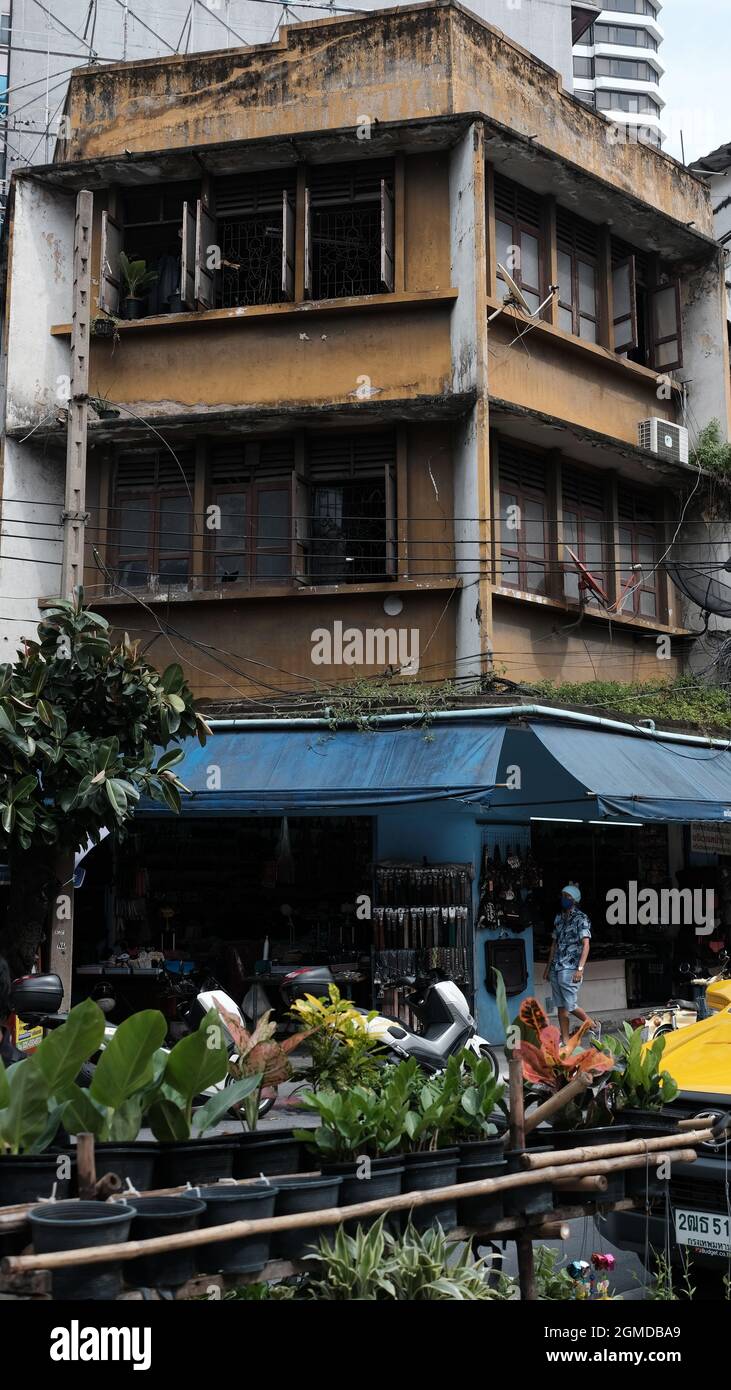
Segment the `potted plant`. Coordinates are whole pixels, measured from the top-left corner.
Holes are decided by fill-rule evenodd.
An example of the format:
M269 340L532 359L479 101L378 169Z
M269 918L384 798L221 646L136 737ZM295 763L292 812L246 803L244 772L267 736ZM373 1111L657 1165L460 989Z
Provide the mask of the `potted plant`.
M459 1149L453 1142L456 1116L462 1093L462 1072L460 1057L454 1056L448 1059L445 1071L425 1079L413 1057L394 1070L403 1072L407 1086L408 1108L403 1124L406 1144L404 1190L413 1192L431 1190L456 1184L459 1164ZM423 1230L438 1221L444 1229L452 1229L457 1223L457 1200L449 1199L444 1202L414 1209L410 1218L417 1230Z
M342 998L336 985L330 984L327 995L320 998L308 995L294 1003L290 1012L297 1023L307 1031L311 1061L309 1079L313 1090L345 1090L354 1085L377 1086L381 1078L383 1047L378 1037L368 1031L368 1025L377 1015L377 1010L367 1014L361 1013L350 1000Z
M260 1085L258 1075L244 1077L219 1090L201 1107L194 1112L194 1101L210 1087L222 1081L227 1074L228 1054L221 1018L216 1009L212 1009L201 1021L196 1031L178 1041L168 1055L156 1087L146 1098L150 1126L161 1147L156 1168L155 1182L162 1187L213 1182L232 1175L233 1143L228 1135L206 1141L202 1138L206 1130L224 1118L232 1106L239 1104Z
M271 1010L262 1016L253 1032L249 1032L234 1015L219 1005L219 1013L235 1047L235 1055L228 1060L228 1072L233 1083L255 1075L257 1084L242 1101L238 1112L249 1131L240 1137L235 1147L233 1173L236 1178L254 1177L262 1173L271 1176L299 1172L300 1146L291 1131L259 1138L257 1132L261 1096L265 1090L277 1087L292 1077L292 1068L289 1056L308 1035L307 1031L297 1032L281 1042L275 1039L276 1026L271 1020Z
M643 1043L641 1027L634 1029L625 1021L621 1034L607 1038L605 1044L612 1061L613 1068L610 1079L616 1108L623 1122L642 1137L672 1132L675 1126L673 1121L662 1115L662 1109L676 1098L679 1087L668 1071L660 1069L665 1046L665 1036L661 1035L649 1043Z
M315 1131L295 1130L295 1137L309 1145L320 1156L322 1172L343 1178L338 1200L344 1206L400 1194L404 1169L399 1157L403 1139L407 1100L406 1078L401 1077L389 1087L387 1082L380 1094L369 1088L357 1086L346 1092L323 1091L305 1095L302 1106L320 1115L321 1125Z
M158 280L157 272L148 271L146 261L141 259L131 261L124 251L120 256L120 263L124 292L123 305L125 318L129 320L138 320L144 316L145 291L149 289Z
M508 1172L502 1136L495 1121L495 1114L498 1107L504 1110L504 1084L495 1076L491 1063L466 1049L459 1057L461 1068L461 1089L454 1117L454 1135L459 1151L458 1182L465 1183L495 1178ZM500 1193L471 1196L460 1200L457 1206L457 1218L461 1224L485 1229L503 1217L503 1201Z
M62 1122L63 1105L58 1096L73 1080L84 1063L99 1046L104 1031L104 1016L96 1004L88 1000L72 1009L67 1021L43 1040L34 1054L6 1069L0 1062L0 1204L12 1205L52 1194L56 1182L56 1197L68 1191L71 1165L69 1153L49 1152Z

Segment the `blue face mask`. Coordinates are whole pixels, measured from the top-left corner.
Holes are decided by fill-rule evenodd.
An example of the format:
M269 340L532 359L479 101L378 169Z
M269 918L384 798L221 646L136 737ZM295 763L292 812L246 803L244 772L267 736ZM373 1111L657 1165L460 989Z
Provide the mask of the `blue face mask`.
M563 910L568 910L576 906L574 899L567 895L562 895L561 899L561 903Z

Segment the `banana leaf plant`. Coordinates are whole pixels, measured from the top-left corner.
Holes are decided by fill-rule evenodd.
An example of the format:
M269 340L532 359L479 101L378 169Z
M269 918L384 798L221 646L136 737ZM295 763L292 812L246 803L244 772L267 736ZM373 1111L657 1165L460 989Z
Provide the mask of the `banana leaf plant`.
M607 1122L610 1117L598 1097L614 1067L613 1059L605 1052L595 1047L581 1049L580 1044L592 1025L588 1020L564 1043L559 1029L548 1024L548 1020L537 998L527 998L520 1007L518 1018L521 1029L521 1040L514 1052L522 1059L524 1080L528 1083L525 1101L542 1101L562 1090L579 1076L587 1076L592 1083L582 1095L558 1112L553 1121L555 1127L565 1129L586 1128L596 1123ZM537 1041L528 1041L533 1036Z
M6 1070L0 1064L0 1154L41 1154L53 1143L62 1122L65 1093L84 1064L98 1049L104 1030L104 1014L93 1001L87 1000L72 1009L65 1023L47 1035L33 1054Z
M668 1071L660 1069L666 1039L662 1034L646 1045L643 1041L641 1028L634 1029L625 1021L621 1035L607 1037L604 1044L611 1056L613 1069L610 1078L614 1094L616 1107L619 1112L625 1108L635 1108L645 1110L659 1110L674 1100L680 1087Z
M63 1122L69 1133L92 1132L99 1142L133 1142L138 1136L146 1109L154 1096L161 1081L168 1055L162 1048L167 1028L164 1016L158 1010L145 1010L132 1015L119 1026L102 1053L88 1090L71 1081L62 1093L66 1098L63 1111Z
M275 1039L276 1025L271 1020L272 1010L267 1011L258 1022L252 1033L236 1017L219 1004L218 1011L235 1047L235 1055L228 1060L228 1070L234 1084L256 1075L259 1085L244 1094L239 1115L250 1131L257 1130L260 1099L265 1090L275 1090L293 1075L289 1054L310 1034L310 1030L299 1031L280 1042Z

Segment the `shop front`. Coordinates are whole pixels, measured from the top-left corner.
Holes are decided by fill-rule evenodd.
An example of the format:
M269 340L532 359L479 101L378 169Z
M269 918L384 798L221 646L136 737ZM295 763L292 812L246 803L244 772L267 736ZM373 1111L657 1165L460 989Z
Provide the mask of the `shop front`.
M126 842L97 849L81 898L75 956L77 997L115 975L115 989L137 1008L148 979L159 989L161 968L174 997L189 971L209 967L237 997L279 1006L281 977L301 965L328 964L341 989L360 1004L407 1017L404 1000L415 977L434 971L457 981L473 1003L480 1032L498 1042L502 1036L495 996L496 971L501 971L513 1009L532 992L552 1011L550 989L543 979L560 890L567 881L578 883L594 935L581 1004L598 1017L630 1016L677 993L681 963L704 958L726 940L731 912L731 844L724 839L731 815L721 796L731 785L731 755L708 744L673 742L592 724L572 726L565 711L484 710L438 715L429 725L394 716L366 732L332 729L314 721L246 721L218 726L205 748L188 748L179 774L191 791L178 818L154 806L143 807Z

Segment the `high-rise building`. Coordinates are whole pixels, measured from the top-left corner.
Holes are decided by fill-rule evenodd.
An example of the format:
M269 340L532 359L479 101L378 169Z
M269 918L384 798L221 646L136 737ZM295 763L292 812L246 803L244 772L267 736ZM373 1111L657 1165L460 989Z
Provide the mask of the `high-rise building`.
M8 180L15 169L51 161L72 69L88 64L141 60L168 55L263 44L277 39L280 26L306 19L324 19L351 8L339 0L283 5L277 0L63 0L0 0L0 81L8 91L0 90L0 217L4 206ZM599 9L601 0L473 0L469 8L481 19L494 26L560 72L565 87L572 91L572 48ZM353 11L389 8L388 0L355 0Z
M664 102L660 94L660 79L665 71L658 55L664 36L657 19L662 6L659 0L604 0L601 11L574 49L573 68L574 93L580 99L604 114L610 121L638 140L659 145L663 143L662 114Z

